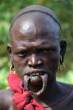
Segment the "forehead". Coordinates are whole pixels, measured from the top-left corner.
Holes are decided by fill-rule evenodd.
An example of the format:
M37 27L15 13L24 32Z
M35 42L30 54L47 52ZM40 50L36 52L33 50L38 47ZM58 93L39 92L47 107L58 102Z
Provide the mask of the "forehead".
M16 19L12 26L11 30L10 34L11 32L11 40L13 41L17 40L18 41L22 40L27 41L33 41L37 39L51 40L58 39L59 35L59 27L57 23L49 16L45 14L38 12L34 13L36 12L31 12L33 13L28 13L24 15L23 15Z

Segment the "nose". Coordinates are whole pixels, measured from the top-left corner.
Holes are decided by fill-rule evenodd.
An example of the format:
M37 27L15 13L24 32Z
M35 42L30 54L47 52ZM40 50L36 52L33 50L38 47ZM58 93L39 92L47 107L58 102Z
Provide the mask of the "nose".
M38 55L34 54L32 54L28 61L29 68L30 67L38 67L42 66L43 62L43 61Z

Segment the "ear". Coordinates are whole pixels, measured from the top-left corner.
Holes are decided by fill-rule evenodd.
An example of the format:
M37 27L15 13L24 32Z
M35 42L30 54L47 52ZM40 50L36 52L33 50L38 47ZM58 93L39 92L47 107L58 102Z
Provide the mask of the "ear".
M9 43L7 46L7 51L10 57L11 51L12 46L10 44Z
M60 64L63 64L65 53L66 53L67 43L65 40L61 40L60 43L60 56L61 56L60 60Z
M13 66L13 61L12 58L13 60L12 53L12 48L11 44L8 44L7 47L8 56L11 64L11 69Z

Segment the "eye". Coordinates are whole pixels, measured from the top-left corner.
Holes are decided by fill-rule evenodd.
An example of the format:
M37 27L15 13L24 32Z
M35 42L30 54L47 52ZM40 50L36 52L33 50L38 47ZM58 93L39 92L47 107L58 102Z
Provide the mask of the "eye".
M39 54L44 54L48 52L48 49L42 48L40 48L36 50L36 53Z
M46 54L49 53L56 52L57 50L57 49L53 47L54 48L47 48L39 49L39 52L42 53Z
M19 57L26 57L28 54L29 53L25 50L23 50L18 52L15 54Z
M49 48L48 51L51 52L56 52L57 50L57 48L53 47L54 48Z

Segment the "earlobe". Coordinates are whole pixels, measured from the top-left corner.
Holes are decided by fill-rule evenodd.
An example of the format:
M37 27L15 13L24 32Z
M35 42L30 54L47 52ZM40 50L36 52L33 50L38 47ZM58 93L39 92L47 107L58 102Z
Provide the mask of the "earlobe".
M65 53L66 53L67 43L65 40L61 40L60 43L60 57L61 55L60 60L60 64L63 64Z
M8 54L11 65L10 63L10 69L11 71L14 67L13 62L12 58L13 60L12 55L12 49L10 48L12 48L10 44L8 44L7 47Z
M10 44L7 45L7 49L9 60L13 59L12 58L12 49L10 48L12 48Z
M7 46L7 50L8 54L11 54L11 45L9 43Z

